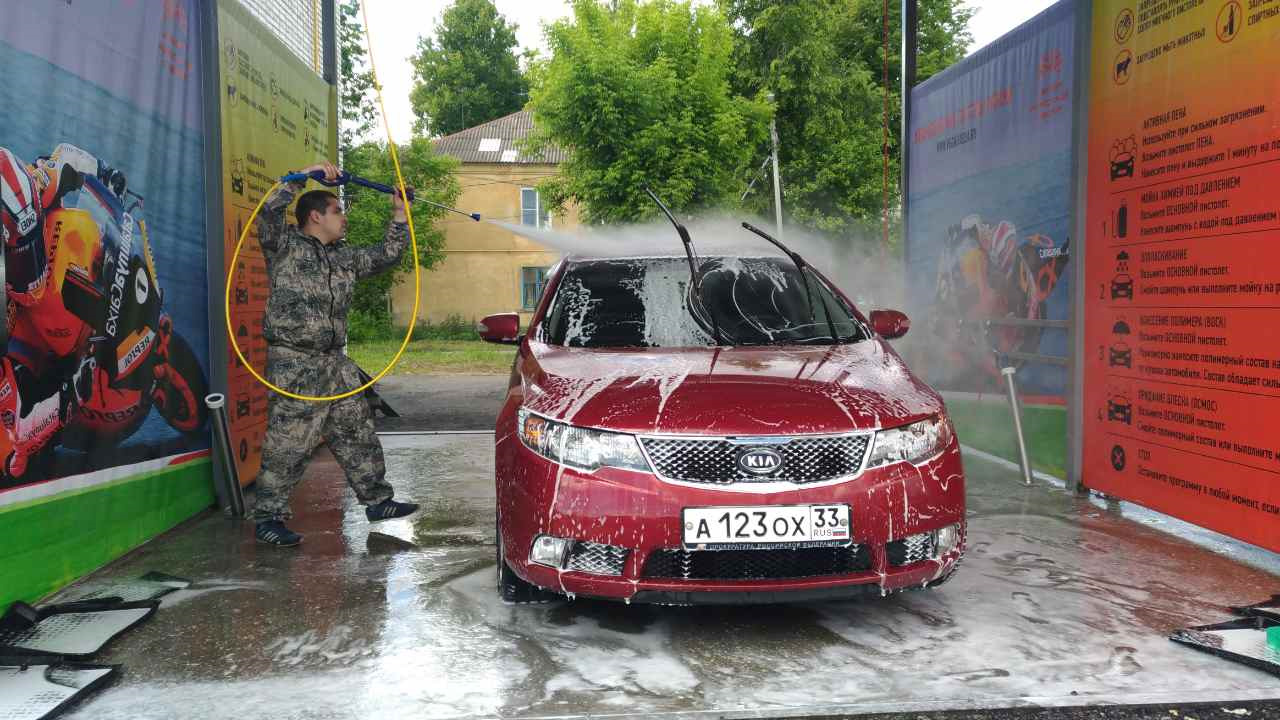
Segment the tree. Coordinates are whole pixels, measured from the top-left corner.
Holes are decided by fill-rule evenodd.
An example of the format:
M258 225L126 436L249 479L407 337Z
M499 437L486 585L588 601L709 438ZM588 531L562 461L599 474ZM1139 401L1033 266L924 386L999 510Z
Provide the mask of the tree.
M767 133L767 107L760 101L733 96L729 82L732 65L733 35L725 17L717 8L667 0L639 3L634 0L618 0L607 6L595 0L574 0L572 17L550 25L546 33L552 56L532 66L531 106L538 127L531 150L557 145L569 154L559 177L544 184L543 189L555 205L576 201L587 221L632 221L652 216L658 211L643 189L648 184L672 207L691 211L736 201L753 159L752 153Z
M435 38L420 38L417 53L411 58L416 80L410 98L415 118L414 130L416 134L447 135L521 110L527 93L527 83L519 68L518 58L512 51L517 45L514 26L499 14L490 0L456 0L445 11L435 27Z
M720 5L734 23L736 40L734 85L737 92L748 96L770 91L775 95L785 212L794 222L833 233L842 233L876 224L883 210L885 69L884 0L796 0L782 4L765 0L720 0ZM973 11L961 6L960 0L920 0L918 82L962 59L971 40L966 27ZM889 1L888 102L889 106L890 206L898 204L900 112L900 2ZM763 192L751 198L755 210L771 209L772 197ZM769 147L757 147L756 156L763 159Z
M454 172L458 163L454 158L435 154L430 141L424 138L415 138L407 145L396 147L405 183L415 189L415 197L447 205L455 203L461 191ZM391 209L391 196L348 183L343 190L347 205L348 241L356 245L382 243ZM351 307L381 325L389 326L388 297L399 273L412 271L413 259L410 252L406 252L399 267L358 282ZM443 255L444 235L437 222L446 211L417 201L412 207L412 217L418 248L418 260L424 270L431 268ZM353 174L395 185L396 174L387 145L381 142L367 142L352 148L345 160L345 169Z
M338 21L340 113L339 154L344 159L358 141L372 130L377 120L374 98L374 79L372 71L367 68L367 50L359 0L341 0L338 9Z

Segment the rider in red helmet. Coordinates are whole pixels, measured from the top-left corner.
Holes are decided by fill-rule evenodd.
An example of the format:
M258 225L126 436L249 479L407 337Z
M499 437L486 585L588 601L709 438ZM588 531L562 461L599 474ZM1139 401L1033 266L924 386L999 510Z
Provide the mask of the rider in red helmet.
M50 290L49 250L44 231L44 219L48 211L59 204L67 193L79 189L84 182L80 172L67 163L28 165L7 148L0 148L0 237L5 251L5 289L12 304L7 304L6 322L12 333L18 312L37 313ZM72 371L31 366L43 359L38 348L18 348L19 339L11 337L0 362L0 421L13 447L0 468L6 478L18 478L25 474L28 458L42 450L67 423L79 407L91 394L94 362L90 357L81 358Z

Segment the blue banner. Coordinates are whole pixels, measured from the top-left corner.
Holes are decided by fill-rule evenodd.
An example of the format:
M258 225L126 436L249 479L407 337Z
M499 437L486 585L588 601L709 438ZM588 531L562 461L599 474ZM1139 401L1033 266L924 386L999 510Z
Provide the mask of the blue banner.
M145 0L122 2L91 1L70 3L6 3L6 21L0 25L0 63L6 77L0 106L0 217L5 253L8 334L0 377L0 458L0 505L26 501L164 467L207 451L208 331L204 164L200 13L196 0Z
M999 365L1016 365L1022 391L1034 395L1060 397L1065 394L1066 375L1064 367L1017 358L1019 354L1068 355L1067 331L1039 327L1018 321L1067 320L1070 309L1071 214L1075 1L1063 0L987 47L912 90L906 256L910 307L926 321L915 346L922 349L913 366L923 369L933 386L945 390L980 392L1000 389Z

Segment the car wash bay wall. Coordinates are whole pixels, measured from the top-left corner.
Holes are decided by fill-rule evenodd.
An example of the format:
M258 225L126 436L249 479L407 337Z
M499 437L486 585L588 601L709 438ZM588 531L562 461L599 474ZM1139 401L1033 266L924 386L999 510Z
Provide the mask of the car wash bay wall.
M908 307L916 322L903 348L909 362L942 392L963 443L1017 461L1018 455L1000 368L1014 365L1025 403L1024 420L1030 452L1036 469L1065 476L1070 315L1072 295L1071 266L1078 242L1071 236L1077 3L1064 0L956 65L913 89L909 132L906 260Z
M161 337L155 323L119 316L110 328L65 311L62 296L65 274L86 270L106 293L97 303L100 317L110 318L112 279L119 259L140 261L114 298L118 304L126 291L142 302L163 291L162 310L189 353L174 362L191 392L203 393L208 377L208 314L205 284L190 279L205 277L201 26L196 0L156 0L136 3L10 3L0 31L0 64L7 76L0 108L0 145L31 166L60 147L72 145L124 174L128 184L122 198L94 179L45 211L42 233L49 273L34 305L11 303L5 363L20 365L24 382L0 381L0 449L7 463L0 485L0 610L15 600L35 600L210 506L212 499L208 433L158 409L153 398L174 388L155 384ZM31 449L14 442L25 434L23 412L66 383L88 353L122 373L137 359L130 387L110 388L105 369L93 374L94 392L55 440L20 464L10 461ZM113 359L104 339L127 328L132 335L119 339Z
M1043 468L1061 456L1071 484L1129 500L1271 550L1280 550L1280 447L1272 441L1280 415L1280 282L1275 277L1280 211L1274 190L1280 177L1280 87L1269 81L1280 56L1280 11L1236 1L1139 4L1130 0L1061 3L912 92L908 264L936 360L925 371L948 398L962 442L1014 459L1009 410L990 398L992 364L981 361L994 347L1017 366L1020 390L1033 398L1025 410L1032 455ZM1071 336L988 331L987 320L1008 316L1069 321ZM1008 237L1015 238L1014 266L1036 269L1036 259L1063 263L1052 272L1008 273ZM1033 355L1062 354L1068 358L1067 374L1035 361ZM1064 415L1034 405L1046 399L1069 403ZM1036 284L1046 300L1040 313L1025 291ZM1040 150L1026 152L1028 137L1039 137ZM1075 47L1074 59L1058 49ZM1074 43L1064 32L1076 27Z
M299 38L287 43L261 21L256 2L247 9L236 0L209 3L148 0L127 4L17 4L0 33L0 66L13 70L0 109L0 144L31 164L63 142L72 144L124 173L136 207L128 212L140 221L130 243L138 258L146 257L137 238L144 223L149 240L155 287L163 293L163 307L199 365L191 384L202 397L207 388L227 394L240 476L247 485L257 475L255 429L265 423L265 393L240 366L237 373L226 340L225 307L230 303L234 323L245 326L245 356L261 365L260 316L266 293L256 237L249 237L242 272L232 272L231 295L224 297L232 249L258 199L284 171L336 156L336 96L332 83L332 2L278 1L319 8L328 21L321 32L309 26L304 34L326 51L298 53ZM144 391L133 405L116 392L104 392L87 406L86 418L126 413L137 422L125 432L110 433L72 426L20 477L0 475L0 611L14 600L36 600L214 505L209 428L169 422ZM69 335L83 328L40 326L39 315L13 305L15 326L5 346L9 357L23 359L45 384L56 385L67 377L71 349L42 363L29 360L32 334ZM64 248L53 251L55 273L78 263ZM0 452L11 453L13 433L0 432ZM69 196L68 205L92 208L91 197ZM0 396L15 389L0 384Z

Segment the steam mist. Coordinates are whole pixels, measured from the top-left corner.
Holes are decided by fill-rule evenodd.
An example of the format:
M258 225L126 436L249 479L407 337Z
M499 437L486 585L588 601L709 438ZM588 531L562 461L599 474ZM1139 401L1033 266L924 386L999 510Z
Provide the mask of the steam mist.
M881 250L881 239L863 234L848 234L836 240L787 225L780 240L835 283L864 314L874 309L890 308L903 309L906 299L902 261L895 253ZM666 219L642 224L605 226L582 226L569 231L546 230L494 220L484 221L537 242L565 256L591 257L684 256L683 246L673 226ZM776 237L774 222L756 217L717 215L705 215L685 222L699 256L732 255L761 256L784 256L775 246L740 226L744 219Z

